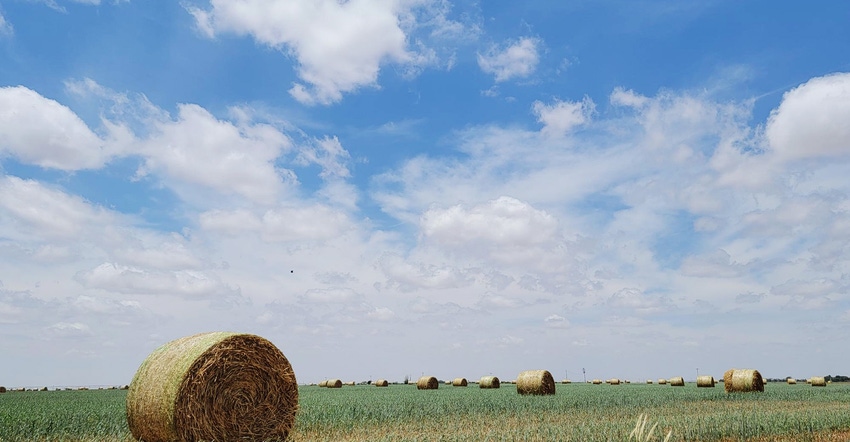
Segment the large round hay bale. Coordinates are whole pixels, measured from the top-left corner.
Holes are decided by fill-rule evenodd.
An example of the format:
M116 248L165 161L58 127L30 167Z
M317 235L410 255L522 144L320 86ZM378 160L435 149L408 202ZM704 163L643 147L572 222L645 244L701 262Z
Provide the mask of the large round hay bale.
M328 381L327 379L320 381L318 385L320 387L327 387Z
M417 389L422 390L435 390L439 388L439 382L436 377L430 376L424 376L419 378L417 382Z
M152 352L142 363L131 382L126 399L126 410L129 427L134 439L155 442L214 440L246 440L250 441L285 440L294 424L298 405L298 385L292 367L282 352L270 342L258 336L225 332L211 332L185 337L170 342Z
M467 387L468 383L467 379L463 378L456 378L452 381L452 385L455 387Z
M707 375L702 375L697 377L696 384L697 382L697 387L702 388L710 388L715 387L715 380L713 376Z
M827 383L824 377L812 377L811 380L811 386L816 387L824 387L828 384Z
M794 378L790 378L789 376L786 381L788 385L795 385L797 384L797 380Z
M607 384L612 385L620 385L621 381L620 379L616 378L611 378L606 381Z
M555 382L550 372L546 370L529 370L521 372L518 376L516 381L517 389L517 393L524 395L546 395L555 394Z
M684 377L674 377L669 379L669 384L672 386L685 386L685 382L683 378Z
M494 376L485 376L480 378L479 383L479 388L484 389L496 389L500 388L500 381L498 377Z
M340 388L343 386L343 382L339 379L328 379L325 386L328 388Z
M667 379L661 378L656 382L660 385L664 385L667 384Z
M590 382L594 385L599 385L603 383L601 379L594 379Z
M2 386L0 386L0 393L6 393L7 391L6 387Z
M764 383L761 375L757 370L751 369L729 369L724 374L724 388L727 393L734 392L751 392L755 391L764 392Z
M375 386L380 387L388 387L389 384L387 380L385 379L378 379L374 384Z

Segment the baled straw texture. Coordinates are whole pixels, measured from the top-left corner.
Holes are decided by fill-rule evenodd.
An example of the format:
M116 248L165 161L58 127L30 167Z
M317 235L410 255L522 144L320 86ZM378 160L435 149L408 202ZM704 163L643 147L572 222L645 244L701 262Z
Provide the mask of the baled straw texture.
M660 385L665 385L667 382L667 380L662 378L661 378L656 382Z
M696 384L697 382L697 387L708 388L715 387L715 380L713 376L707 375L702 375L697 377Z
M463 378L456 378L452 381L452 385L455 387L464 387L468 386L468 382L467 379Z
M684 377L672 377L674 378L670 378L669 382L671 386L685 386L685 382L683 378Z
M328 379L326 383L326 387L329 388L340 388L343 386L343 382L339 379Z
M500 388L500 381L498 377L494 376L485 376L479 379L479 388L484 389L496 389Z
M389 384L387 380L385 379L380 379L375 382L375 386L380 387L388 387Z
M727 393L734 392L750 392L755 391L764 392L764 383L761 375L757 370L749 369L729 369L724 374L724 388Z
M797 380L794 378L790 378L789 376L786 381L788 385L793 385L797 384Z
M546 370L530 370L521 372L518 376L516 381L517 389L517 393L524 395L546 395L555 394L555 382L550 372Z
M811 380L811 386L816 387L824 387L828 384L827 383L824 377L812 377Z
M223 332L213 332L189 336L167 343L150 354L142 363L131 382L126 399L126 410L129 428L135 440L158 442L215 440L280 441L285 440L293 426L298 408L298 386L292 367L282 352L269 341L254 335Z
M430 376L424 376L419 378L417 382L417 389L422 390L435 390L439 388L439 382L436 377Z

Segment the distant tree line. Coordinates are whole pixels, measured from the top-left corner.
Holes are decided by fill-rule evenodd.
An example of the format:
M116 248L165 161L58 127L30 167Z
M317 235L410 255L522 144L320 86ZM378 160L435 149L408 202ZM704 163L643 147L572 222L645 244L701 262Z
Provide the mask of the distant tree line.
M823 378L828 382L850 382L850 377L842 375L828 375ZM784 378L768 378L767 381L770 382L785 382L789 378L794 378L789 376ZM799 382L805 382L807 379L795 379Z

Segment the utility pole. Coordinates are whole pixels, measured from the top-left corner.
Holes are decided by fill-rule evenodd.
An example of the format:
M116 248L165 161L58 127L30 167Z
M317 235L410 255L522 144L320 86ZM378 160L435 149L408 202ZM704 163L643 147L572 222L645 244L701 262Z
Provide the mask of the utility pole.
M582 368L583 375L584 379L585 384L586 382L586 373L585 368Z
M696 370L697 380L699 377L699 369L697 366Z

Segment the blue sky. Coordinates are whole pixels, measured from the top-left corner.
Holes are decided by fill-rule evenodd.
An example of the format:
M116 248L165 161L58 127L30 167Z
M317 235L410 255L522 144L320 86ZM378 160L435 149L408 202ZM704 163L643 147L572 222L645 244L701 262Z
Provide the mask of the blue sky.
M721 372L733 367L758 369L767 377L844 374L849 359L830 344L850 338L850 183L850 29L850 7L841 1L793 2L565 1L485 2L436 0L142 1L0 0L0 353L15 354L0 366L0 385L13 386L126 384L147 354L169 340L203 331L228 330L264 335L285 352L301 382L416 376L513 378L521 370L542 368L576 377L583 367L591 378L647 379Z

